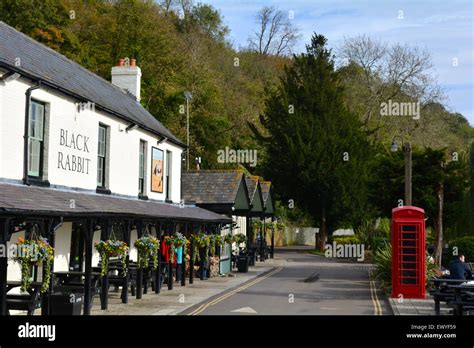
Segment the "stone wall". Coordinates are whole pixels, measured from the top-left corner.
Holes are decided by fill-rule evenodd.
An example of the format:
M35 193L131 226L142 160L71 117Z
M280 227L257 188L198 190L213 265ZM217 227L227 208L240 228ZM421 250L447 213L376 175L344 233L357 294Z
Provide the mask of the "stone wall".
M279 230L275 232L275 246L300 245L306 245L315 246L315 235L319 230L318 228L308 227L296 227L288 226L282 231ZM267 243L270 244L270 233L268 233L267 238Z

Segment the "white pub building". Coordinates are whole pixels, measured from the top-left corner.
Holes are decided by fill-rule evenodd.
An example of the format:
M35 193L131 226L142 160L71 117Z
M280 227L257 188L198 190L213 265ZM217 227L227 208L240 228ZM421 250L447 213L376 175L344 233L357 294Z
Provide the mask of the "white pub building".
M37 42L0 21L0 246L15 243L20 238L46 237L55 250L53 271L69 271L75 262L84 273L84 314L90 314L92 267L98 265L99 257L93 246L96 241L114 236L131 246L130 259L137 259L132 242L146 231L159 237L177 230L187 233L201 229L215 230L230 222L229 218L183 202L181 196L181 165L186 146L145 109L140 104L140 89L141 71L134 60L121 60L112 70L112 82L106 81L65 57ZM0 255L0 314L7 314L7 291L16 292L13 288L20 277L20 267L5 255ZM42 273L40 268L35 276L40 282Z

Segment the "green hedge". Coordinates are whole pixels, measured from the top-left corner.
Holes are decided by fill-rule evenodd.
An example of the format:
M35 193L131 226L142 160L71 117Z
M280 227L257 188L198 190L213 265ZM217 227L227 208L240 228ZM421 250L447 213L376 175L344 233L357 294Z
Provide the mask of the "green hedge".
M466 258L466 262L474 262L474 236L464 236L450 242L449 245L449 251L448 258L449 260L454 259L457 255L453 255L455 250L454 248L457 248L458 254L464 254Z
M361 242L361 241L358 235L349 235L347 236L335 236L331 239L334 241L338 244L360 244Z

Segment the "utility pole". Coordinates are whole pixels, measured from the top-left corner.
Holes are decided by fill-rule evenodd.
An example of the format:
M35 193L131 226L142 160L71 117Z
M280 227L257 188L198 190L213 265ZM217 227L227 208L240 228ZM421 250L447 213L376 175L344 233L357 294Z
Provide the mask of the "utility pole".
M412 160L411 147L409 143L405 143L404 145L405 167L405 205L407 206L411 206L412 204Z
M187 137L187 145L186 164L186 170L189 171L190 146L189 131L189 120L190 122L189 115L189 102L192 98L192 93L188 91L186 91L185 90L184 95L186 99L187 119L186 125Z
M391 151L396 153L398 149L398 145L396 142L396 138L400 138L402 144L405 162L405 197L404 206L412 206L412 157L411 146L409 142L404 142L402 137L398 136L394 136L392 140Z

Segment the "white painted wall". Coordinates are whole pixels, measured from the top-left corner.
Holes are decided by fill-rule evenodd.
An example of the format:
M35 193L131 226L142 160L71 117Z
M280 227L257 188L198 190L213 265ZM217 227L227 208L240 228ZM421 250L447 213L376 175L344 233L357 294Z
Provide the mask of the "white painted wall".
M233 234L242 234L247 235L247 226L246 224L247 218L243 216L232 216L233 221L237 223L237 224L233 229Z
M131 240L129 252L131 262L132 261L138 262L138 255L137 250L134 245L135 242L138 238L137 230L131 230Z
M72 222L64 222L60 228L56 231L55 244L54 270L55 271L69 271L70 253L71 244L72 226Z
M13 281L17 281L21 280L21 269L20 264L16 262L11 259L8 260L7 276L7 280ZM10 244L11 243L17 244L19 238L24 238L25 233L26 232L22 231L13 234L10 240Z
M164 151L164 160L167 150L172 151L172 188L171 200L176 203L180 202L181 154L183 149L170 143L166 142L157 146L158 137L140 128L127 132L125 130L129 123L110 115L98 111L86 110L78 113L75 100L53 90L48 90L43 87L32 92L32 98L50 104L48 167L48 180L53 185L61 185L92 190L96 189L98 129L99 123L103 123L109 127L110 140L109 168L109 189L114 193L132 196L138 196L138 179L139 145L140 139L145 140L148 146L147 151L146 169L147 173L146 192L150 199L165 200L166 192L160 193L151 192L151 146L156 147ZM20 79L16 81L11 81L0 87L0 178L21 180L23 176L23 146L25 91L31 85L28 81ZM66 170L62 168L59 162L61 152L64 164L66 156L75 156L83 158L85 163L89 160L88 173ZM61 144L61 130L68 132L68 138L73 133L83 139L88 138L87 145L87 151L69 148Z

